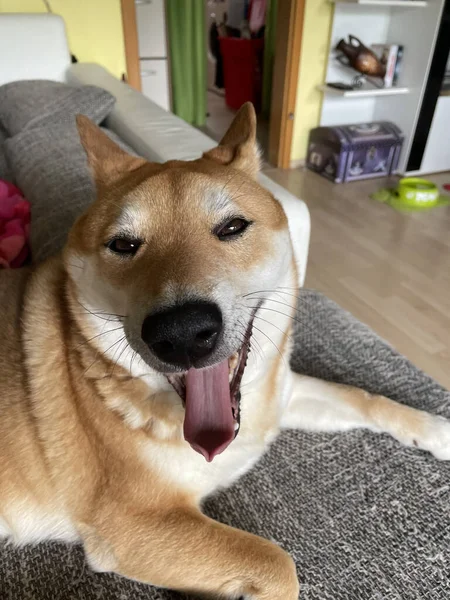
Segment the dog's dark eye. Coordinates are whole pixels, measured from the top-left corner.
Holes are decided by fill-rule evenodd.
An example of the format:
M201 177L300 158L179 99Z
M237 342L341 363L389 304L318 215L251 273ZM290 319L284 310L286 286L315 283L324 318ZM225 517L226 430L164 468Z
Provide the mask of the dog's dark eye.
M107 248L113 252L118 254L129 255L134 255L138 250L141 244L140 240L136 240L124 238L116 238L107 243Z
M221 241L238 235L244 232L250 223L242 218L233 218L233 219L220 226L215 232L217 236Z

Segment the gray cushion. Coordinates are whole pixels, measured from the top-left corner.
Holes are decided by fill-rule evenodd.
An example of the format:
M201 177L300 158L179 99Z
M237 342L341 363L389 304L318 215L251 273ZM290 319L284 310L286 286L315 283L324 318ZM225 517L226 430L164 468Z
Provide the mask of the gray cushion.
M57 252L63 247L69 230L75 220L93 201L95 192L85 153L81 145L73 116L72 122L62 123L49 126L27 129L6 142L8 162L13 169L16 183L31 204L30 244L33 262L38 262ZM108 136L126 151L134 153L113 131L102 128Z
M450 464L437 461L427 453L405 448L389 437L360 430L341 434L318 434L302 432L284 432L257 466L233 487L216 495L205 506L206 512L218 520L277 541L295 557L302 586L301 600L447 600L450 596L450 561L448 555L450 544ZM300 372L381 392L410 405L450 417L450 395L364 326L319 293L303 290L299 305L299 325L295 334L294 368ZM168 591L159 590L109 574L95 574L86 566L80 546L49 543L18 549L6 544L0 552L0 597L27 600L114 600L174 600L185 597Z
M97 124L103 121L110 112L115 102L114 97L108 92L95 86L88 86L76 87L61 83L43 80L32 80L8 83L0 87L0 122L11 137L26 129L49 124L59 124L67 122L72 122L76 114L83 114L87 116Z
M8 135L0 124L0 178L5 180L12 181L12 174L10 169L8 163L6 155L6 146L5 142L8 137Z

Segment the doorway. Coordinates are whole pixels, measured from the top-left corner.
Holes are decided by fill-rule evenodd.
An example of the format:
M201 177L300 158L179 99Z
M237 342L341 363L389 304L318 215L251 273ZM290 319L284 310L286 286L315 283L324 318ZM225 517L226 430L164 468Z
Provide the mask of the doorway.
M228 8L228 0L204 0L205 14L206 58L206 123L202 128L204 132L215 140L219 142L233 120L235 112L227 106L225 98L225 88L223 68L220 46L220 37L225 34Z
M291 152L296 94L299 74L300 54L304 12L306 0L268 0L264 3L266 7L266 15L272 11L274 25L271 30L270 43L265 44L263 70L267 72L268 64L266 53L269 48L272 52L271 68L273 76L268 77L264 72L259 122L258 137L264 151L264 156L274 167L289 168ZM215 83L215 56L210 56L209 31L206 24L213 18L219 21L224 20L226 9L227 28L234 24L233 16L229 14L230 9L229 0L213 2L206 0L201 0L205 24L202 29L204 35L208 34L206 55L206 94L207 106L205 112L206 121L203 126L207 128L207 133L215 139L219 139L234 116L236 110L227 104L225 94ZM168 9L173 12L176 8L178 0L121 0L128 83L138 90L142 89L138 32L139 26L136 15L136 8L142 5L161 4L165 7L165 21L163 25L167 41L166 55L157 59L166 60L169 76L169 95L172 99L170 106L173 111L183 117L174 107L174 86L171 87L170 72L175 68L168 31L167 19ZM234 37L248 39L248 32L240 30ZM241 3L248 8L253 0L246 0ZM264 38L267 39L268 33L265 28ZM264 28L268 27L266 18ZM194 29L199 30L197 22ZM154 86L146 86L151 90Z
M258 129L257 136L263 160L268 160L269 142L269 128L271 93L271 85L274 56L274 36L272 31L275 27L276 19L277 0L204 0L205 10L207 69L207 109L206 122L203 130L216 141L220 141L230 125L239 107L246 101L252 101L258 113Z

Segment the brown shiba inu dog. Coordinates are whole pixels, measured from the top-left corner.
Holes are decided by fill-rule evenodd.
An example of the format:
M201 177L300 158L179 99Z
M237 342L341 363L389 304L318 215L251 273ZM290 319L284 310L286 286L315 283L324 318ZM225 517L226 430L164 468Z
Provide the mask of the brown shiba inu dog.
M299 592L295 567L289 556L276 544L210 520L199 511L201 499L236 479L256 462L281 428L298 427L331 431L362 427L389 433L406 445L416 445L442 459L450 459L450 426L447 421L362 391L301 376L289 371L291 322L295 312L298 276L286 217L279 203L256 182L258 164L253 107L245 104L219 146L195 161L152 164L124 153L83 116L78 119L81 139L96 181L98 198L74 226L62 255L44 263L11 290L2 326L0 385L0 534L21 543L46 539L82 540L89 563L97 570L108 570L159 586L220 597L266 600L296 600Z

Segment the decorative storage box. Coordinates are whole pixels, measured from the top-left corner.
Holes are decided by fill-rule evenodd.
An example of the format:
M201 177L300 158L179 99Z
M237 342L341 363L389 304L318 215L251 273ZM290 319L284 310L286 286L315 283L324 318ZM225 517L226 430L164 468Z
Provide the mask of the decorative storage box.
M339 126L319 127L311 130L309 139L307 161L307 167L335 182L351 181L391 174L397 167L404 136L401 131L395 124L386 121Z

